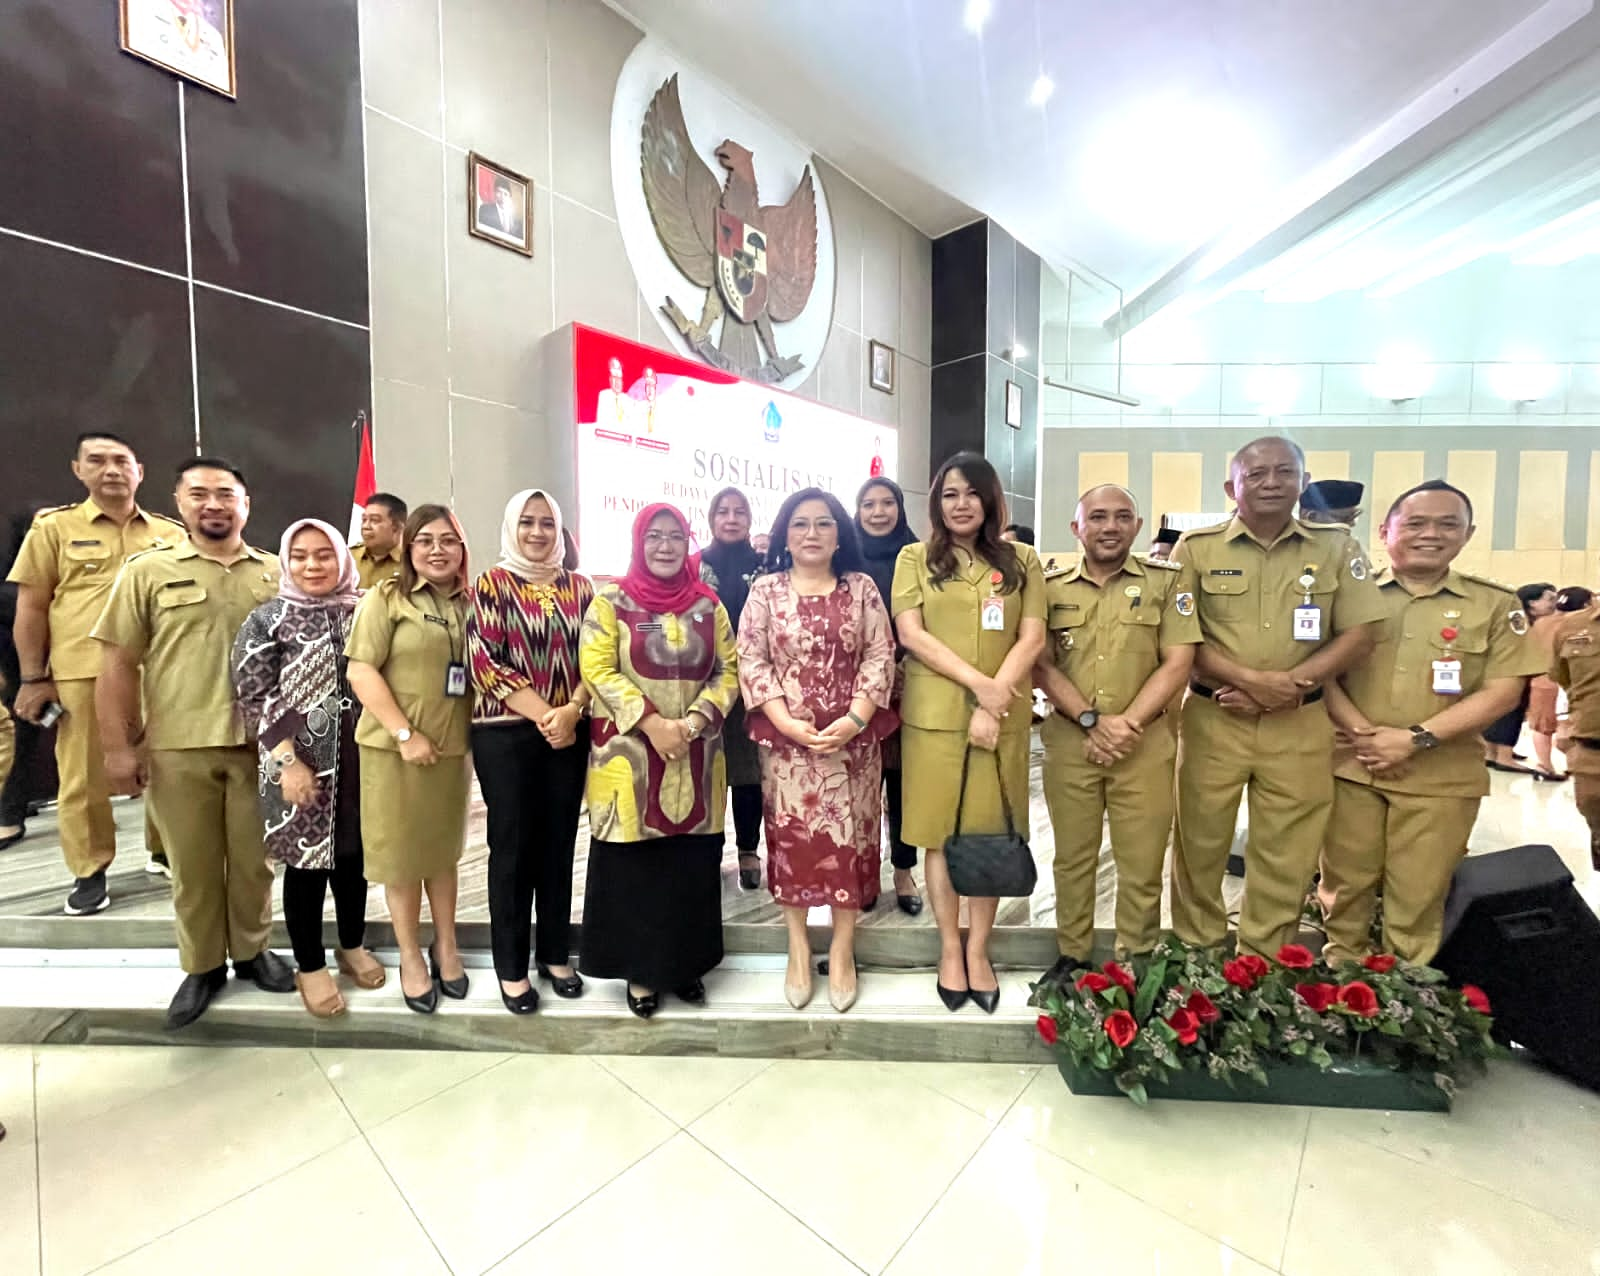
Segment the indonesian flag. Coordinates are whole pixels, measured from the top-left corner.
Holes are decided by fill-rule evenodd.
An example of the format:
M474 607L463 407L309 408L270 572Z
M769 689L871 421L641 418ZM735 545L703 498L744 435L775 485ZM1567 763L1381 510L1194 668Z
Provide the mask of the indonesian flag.
M361 522L365 506L377 490L370 425L364 412L358 416L357 421L361 431L359 456L353 495L352 513L348 538L348 543L355 544L361 539Z

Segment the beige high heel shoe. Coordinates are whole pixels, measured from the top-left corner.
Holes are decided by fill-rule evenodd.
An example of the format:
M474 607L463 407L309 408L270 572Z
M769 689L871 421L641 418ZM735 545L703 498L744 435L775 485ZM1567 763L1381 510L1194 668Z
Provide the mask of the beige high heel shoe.
M833 966L830 962L829 995L830 1003L836 1012L843 1013L849 1010L856 1002L859 992L859 973L852 961L852 973L856 975L856 979L847 992L841 992L836 989L832 980Z
M294 976L295 984L305 1008L311 1015L320 1019L330 1019L346 1012L347 1005L335 986L330 992L314 1001L308 993L306 982L298 970Z
M382 988L386 982L386 971L369 950L363 947L355 949L336 948L336 963L339 970L350 978L360 987L366 989Z

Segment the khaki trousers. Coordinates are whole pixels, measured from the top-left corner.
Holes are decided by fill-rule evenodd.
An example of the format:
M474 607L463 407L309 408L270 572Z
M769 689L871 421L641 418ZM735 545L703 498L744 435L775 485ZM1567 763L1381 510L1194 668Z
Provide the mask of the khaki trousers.
M230 956L235 962L251 960L266 946L270 928L272 869L266 858L259 800L258 755L254 746L151 751L147 797L170 860L181 966L188 973L203 973L224 965Z
M1104 822L1109 818L1112 853L1117 872L1115 920L1117 956L1150 951L1159 940L1162 875L1174 814L1173 776L1176 744L1165 722L1150 723L1132 754L1110 768L1097 766L1083 756L1084 731L1056 714L1040 728L1045 750L1043 789L1054 834L1054 868L1058 949L1062 956L1087 962L1093 941L1097 870Z
M1240 799L1248 785L1248 832L1245 896L1238 927L1239 950L1269 957L1297 936L1306 893L1317 864L1333 800L1332 749L1334 732L1322 702L1254 719L1230 713L1208 698L1192 693L1185 702L1177 777L1177 812L1172 899L1174 932L1187 943L1214 947L1224 943L1228 930L1221 885L1234 839Z
M1381 884L1383 903L1383 949L1410 963L1428 964L1440 948L1445 901L1454 871L1464 856L1481 799L1398 793L1339 778L1322 858L1319 890L1328 942L1323 954L1330 963L1359 961L1372 952L1370 934Z
M1573 776L1575 802L1580 813L1586 820L1591 834L1591 861L1596 870L1600 872L1600 774L1581 773L1571 766L1569 754L1569 771ZM1574 745L1574 752L1585 747Z
M0 787L4 786L10 775L15 759L15 727L13 719L4 705L0 703Z
M88 877L107 868L115 858L116 830L95 711L95 679L73 679L56 682L57 692L65 713L57 724L56 753L59 782L57 798L58 821L64 859L74 878ZM147 804L146 815L146 845L153 854L161 852L161 843Z

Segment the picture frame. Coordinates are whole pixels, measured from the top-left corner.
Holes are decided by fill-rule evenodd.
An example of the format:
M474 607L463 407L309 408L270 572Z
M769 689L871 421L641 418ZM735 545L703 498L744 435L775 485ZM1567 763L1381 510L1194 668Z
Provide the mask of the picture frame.
M518 172L496 163L476 152L468 152L467 206L468 230L473 237L531 258L534 254L533 247L533 180Z
M237 100L234 0L119 0L119 40L122 51L232 100Z
M1023 394L1021 385L1008 379L1005 384L1005 422L1009 427L1020 430L1022 426L1023 406Z
M869 340L869 382L872 388L891 395L895 393L896 359L896 350L885 343L874 340Z

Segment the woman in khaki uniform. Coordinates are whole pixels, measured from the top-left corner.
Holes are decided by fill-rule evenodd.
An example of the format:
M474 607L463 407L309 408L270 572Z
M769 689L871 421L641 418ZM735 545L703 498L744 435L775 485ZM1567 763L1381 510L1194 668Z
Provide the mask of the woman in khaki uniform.
M349 683L364 707L356 732L362 777L361 814L367 879L383 884L400 954L402 994L409 1008L432 1014L441 994L464 999L469 988L456 943L457 864L463 849L469 788L467 761L472 700L466 669L466 630L470 601L467 549L460 525L448 507L426 504L411 514L404 527L400 573L366 594L358 608L346 649ZM422 894L426 889L435 935L425 963L418 937Z
M937 992L952 1012L970 996L989 1014L997 1008L1000 989L986 950L999 903L995 898L969 900L969 936L962 946L958 901L941 850L954 831L960 803L962 832L999 832L1005 823L1001 784L1019 832L1028 835L1029 788L1030 668L1045 644L1045 583L1033 548L999 539L1006 517L1002 488L994 468L976 453L961 453L947 461L935 477L929 499L931 533L926 543L906 546L897 560L891 605L900 640L907 651L901 744L905 842L927 848L926 880L942 943ZM968 747L973 748L963 804L959 781Z

